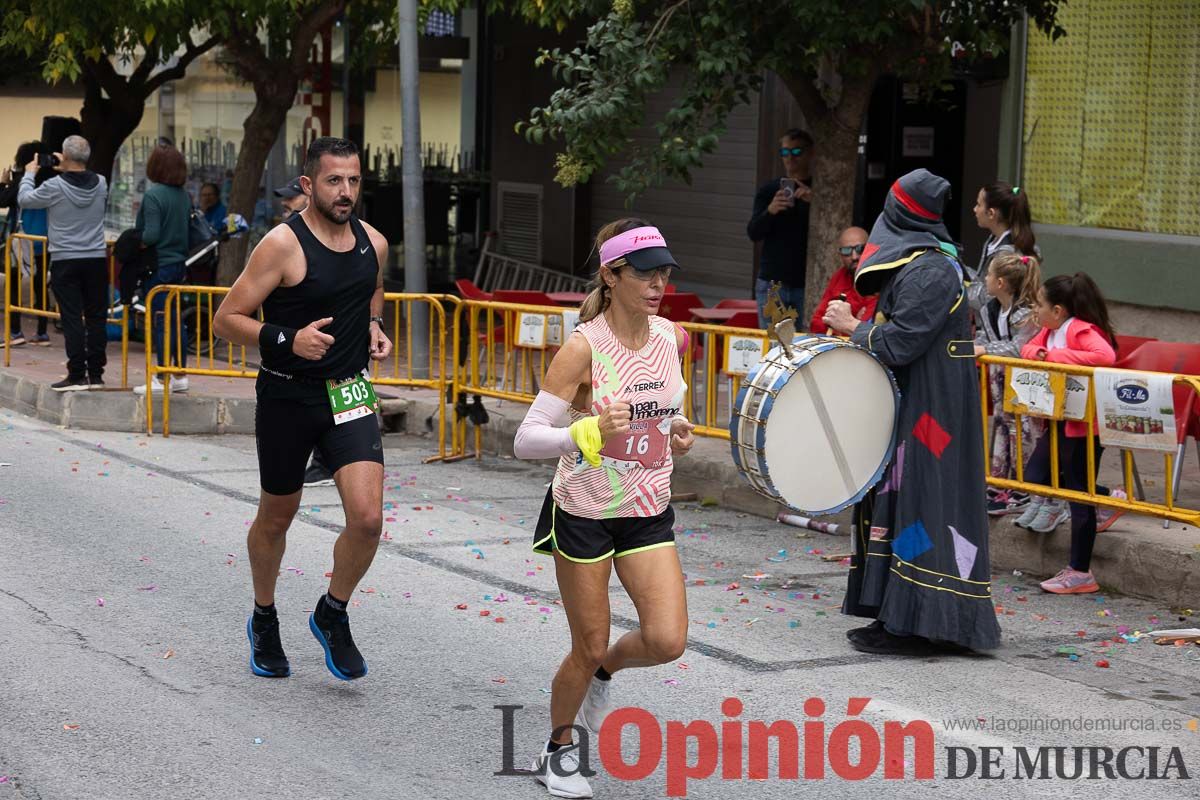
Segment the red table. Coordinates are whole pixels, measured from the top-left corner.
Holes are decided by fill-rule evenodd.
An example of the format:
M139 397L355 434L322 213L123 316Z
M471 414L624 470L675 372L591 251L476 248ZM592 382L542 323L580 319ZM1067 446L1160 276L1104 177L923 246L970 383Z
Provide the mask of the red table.
M744 309L732 308L709 308L701 307L689 309L694 320L698 322L713 324L718 324L726 322L736 314L744 311Z
M583 292L563 291L565 292L555 292L547 294L551 301L559 305L568 306L577 306L581 304L588 295Z

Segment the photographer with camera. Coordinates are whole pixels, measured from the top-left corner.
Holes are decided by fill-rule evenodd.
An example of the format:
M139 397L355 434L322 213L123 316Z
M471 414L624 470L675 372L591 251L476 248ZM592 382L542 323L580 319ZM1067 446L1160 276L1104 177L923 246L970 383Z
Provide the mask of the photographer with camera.
M777 287L781 304L803 315L810 205L812 196L812 174L811 169L814 142L810 134L794 127L785 132L780 140L780 153L785 173L783 178L773 179L762 185L755 194L752 216L747 226L747 234L752 241L762 243L760 263L755 288L760 327L768 327L764 308L773 285Z
M22 209L46 209L48 213L48 250L50 255L51 286L61 314L68 359L68 375L50 387L57 392L103 387L103 374L106 363L106 319L108 304L108 281L103 223L107 193L106 179L87 169L92 149L86 139L74 134L64 139L62 153L40 154L26 165L19 187L18 202ZM53 168L58 174L35 187L35 176L40 168Z
M17 150L13 165L0 170L0 207L8 209L3 231L3 239L6 244L12 235L20 233L36 236L46 236L46 213L44 209L21 210L18 201L18 194L25 165L35 157L42 144L38 141L21 143ZM31 242L29 248L20 248L21 261L27 262L32 285L30 298L36 308L49 308L44 295L45 271L43 247L41 242ZM21 314L13 310L10 316L8 342L0 341L0 348L7 346L15 347L30 344L49 347L48 317L37 316L36 333L29 341L23 334ZM11 305L18 306L23 278L15 248L12 275L7 288Z

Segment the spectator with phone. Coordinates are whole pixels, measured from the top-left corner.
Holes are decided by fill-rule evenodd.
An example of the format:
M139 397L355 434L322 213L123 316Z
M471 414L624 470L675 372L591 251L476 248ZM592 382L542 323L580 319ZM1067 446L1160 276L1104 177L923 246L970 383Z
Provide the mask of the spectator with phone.
M5 244L13 234L20 233L45 236L46 232L46 213L44 209L22 210L18 202L18 193L26 164L37 154L42 145L39 141L24 142L18 147L12 167L5 167L0 173L0 207L8 209L3 231L3 237ZM44 288L45 258L41 241L22 249L22 259L28 265L32 280L32 300L35 308L47 308ZM23 333L21 314L15 311L10 314L8 342L0 341L0 348L21 346L30 343L39 346L49 346L48 317L37 316L36 335L27 340ZM14 259L11 279L7 287L11 304L15 306L19 305L22 275L14 253Z
M780 153L785 175L771 180L759 187L755 195L752 214L747 226L748 237L753 241L762 243L758 274L755 284L755 294L761 327L768 326L764 308L773 285L777 287L781 304L803 314L810 205L812 194L812 174L811 169L814 141L810 133L794 127L785 132L780 140Z
M27 163L19 187L18 202L22 209L46 209L48 213L48 247L51 263L51 286L61 314L66 344L68 375L50 386L60 392L102 387L106 356L106 316L109 302L105 236L103 224L107 194L107 180L86 168L91 154L90 144L82 136L74 135L64 139L62 153L42 154ZM58 174L35 187L35 175L42 166L53 168Z

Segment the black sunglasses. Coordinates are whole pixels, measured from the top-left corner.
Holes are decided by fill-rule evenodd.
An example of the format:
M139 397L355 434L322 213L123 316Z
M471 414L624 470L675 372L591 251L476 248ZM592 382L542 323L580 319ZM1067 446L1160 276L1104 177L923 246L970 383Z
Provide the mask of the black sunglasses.
M795 156L799 156L806 152L807 148L805 147L781 147L779 152L782 157Z
M865 248L865 244L858 244L856 245L839 247L838 250L839 254L843 256L850 256L853 254L861 255Z

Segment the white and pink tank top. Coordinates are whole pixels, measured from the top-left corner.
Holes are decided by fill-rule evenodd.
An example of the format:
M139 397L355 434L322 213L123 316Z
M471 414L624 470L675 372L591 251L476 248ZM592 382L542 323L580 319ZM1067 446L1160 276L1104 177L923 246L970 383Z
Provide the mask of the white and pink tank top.
M650 333L646 345L636 352L622 345L601 315L575 328L591 345L592 402L589 414L571 408L572 422L586 416L598 416L611 403L622 400L631 404L631 427L628 433L608 440L601 452L601 466L592 468L579 453L561 457L552 487L556 504L568 513L587 518L650 517L663 513L669 502L673 464L670 446L670 428L673 417L682 412L686 388L682 374L675 324L658 316L649 317Z

